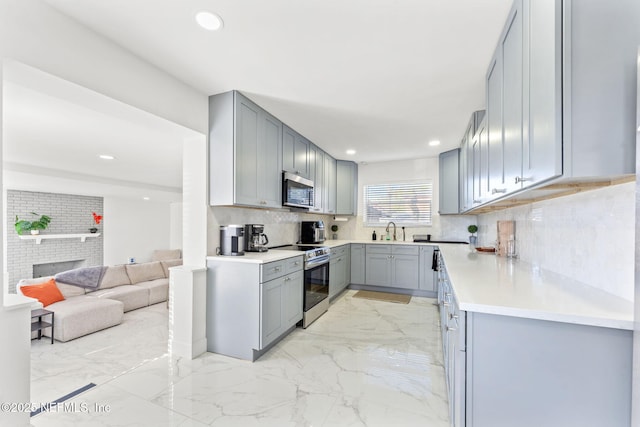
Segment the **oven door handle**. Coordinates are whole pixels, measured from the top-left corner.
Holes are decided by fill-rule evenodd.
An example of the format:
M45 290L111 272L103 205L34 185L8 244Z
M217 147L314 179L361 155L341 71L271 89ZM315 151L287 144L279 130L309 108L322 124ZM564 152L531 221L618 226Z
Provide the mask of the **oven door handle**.
M306 262L305 269L307 270L311 268L316 267L320 265L329 263L330 257L329 255L325 255L327 256L318 257Z

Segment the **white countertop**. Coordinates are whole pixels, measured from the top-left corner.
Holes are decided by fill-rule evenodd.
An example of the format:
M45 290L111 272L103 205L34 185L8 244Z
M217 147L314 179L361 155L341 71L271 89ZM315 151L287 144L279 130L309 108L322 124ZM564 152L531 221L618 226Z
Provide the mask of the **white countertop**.
M633 329L633 303L603 291L558 274L543 270L521 260L499 257L492 253L478 253L470 245L434 243L416 243L407 241L335 240L326 240L322 245L330 248L352 243L406 245L431 245L438 246L443 256L455 296L461 309L466 311L554 321L631 330ZM245 252L245 256L209 256L206 260L261 264L301 256L301 252L273 249L263 253Z
M476 312L605 327L633 330L633 303L588 285L583 284L565 276L540 269L533 265L519 260L499 257L491 253L478 253L469 246L440 244L440 250L443 256L454 294L461 310Z
M301 252L286 250L270 249L266 252L245 252L245 256L222 256L218 255L214 256L207 256L207 260L230 262L249 263L260 264L283 260L283 259L292 258L298 256L302 256Z

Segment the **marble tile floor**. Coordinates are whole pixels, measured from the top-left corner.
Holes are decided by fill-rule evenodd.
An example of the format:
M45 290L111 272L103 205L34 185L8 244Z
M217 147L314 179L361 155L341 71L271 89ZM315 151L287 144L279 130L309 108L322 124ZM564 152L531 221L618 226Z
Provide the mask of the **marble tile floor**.
M305 330L298 328L257 361L253 363L209 353L192 360L174 358L167 354L167 309L161 304L127 313L122 325L66 343L47 344L34 341L32 353L32 403L55 399L91 382L98 385L68 401L56 411L42 413L30 419L33 426L279 426L412 426L445 427L449 424L448 411L437 307L433 299L413 297L408 305L352 298L355 291L349 290L341 295L326 314Z

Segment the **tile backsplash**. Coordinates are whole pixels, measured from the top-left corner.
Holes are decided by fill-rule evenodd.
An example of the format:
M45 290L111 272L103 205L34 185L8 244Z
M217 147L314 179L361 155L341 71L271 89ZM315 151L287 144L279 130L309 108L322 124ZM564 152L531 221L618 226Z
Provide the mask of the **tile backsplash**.
M515 225L516 250L520 259L545 269L561 274L629 300L633 301L634 284L635 212L635 183L626 183L495 212L479 215L479 245L494 246L497 236L497 220L515 220Z
M626 183L481 215L455 216L434 215L432 227L406 228L406 240L411 242L413 234L431 234L433 240L444 239L468 241L467 225L478 224L478 245L493 246L497 239L497 220L514 220L516 224L516 249L519 259L534 264L540 268L561 274L629 300L633 301L635 231L635 183ZM208 252L212 256L219 245L219 225L256 223L263 224L271 246L295 243L299 238L299 222L303 220L323 220L327 229L327 237L331 240L333 233L329 230L332 224L339 225L338 239L370 240L372 231L376 230L379 240L384 233L384 225L378 228L364 227L361 216L347 218L346 222L335 222L333 216L274 210L255 209L231 207L209 207ZM398 228L398 238L402 239L401 228Z

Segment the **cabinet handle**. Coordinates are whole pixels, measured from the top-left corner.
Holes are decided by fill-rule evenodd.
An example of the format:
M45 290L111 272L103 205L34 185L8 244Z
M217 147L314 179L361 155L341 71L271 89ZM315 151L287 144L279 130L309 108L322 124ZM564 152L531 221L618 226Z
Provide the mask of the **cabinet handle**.
M531 177L517 177L519 176L515 177L515 183L517 184L528 181L532 181L534 179Z
M458 319L459 316L457 315L452 314L454 313L450 313L449 316L450 320L457 319Z
M274 270L275 272L279 272L281 271L281 267L275 267Z
M506 188L502 189L501 189L496 188L492 189L492 194L505 193L506 193L507 189Z
M291 278L289 277L287 277L283 280L287 281L291 281Z
M296 266L300 265L300 263L301 262L297 261L293 264Z
M455 328L447 326L446 328L447 332L454 331L458 330L456 329L458 328Z
M482 202L479 200L473 200L473 204L478 204Z

